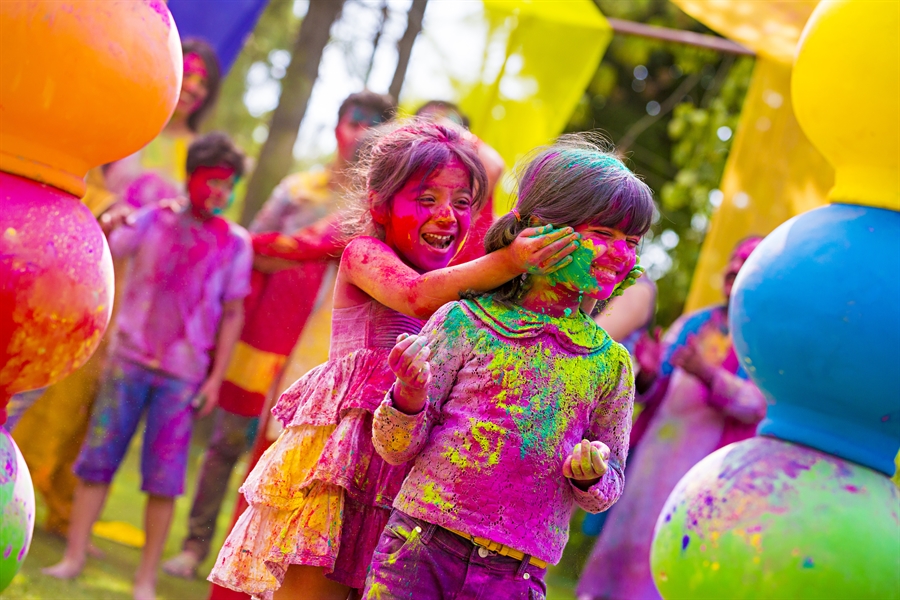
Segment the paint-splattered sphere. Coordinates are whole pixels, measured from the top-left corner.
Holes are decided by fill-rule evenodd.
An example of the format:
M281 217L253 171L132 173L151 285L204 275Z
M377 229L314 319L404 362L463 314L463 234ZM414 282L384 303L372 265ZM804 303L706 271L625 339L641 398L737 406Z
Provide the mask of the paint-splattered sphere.
M30 475L21 452L5 428L0 427L0 509L2 513L0 524L0 593L8 586L20 568L29 548L33 532L35 512L35 498Z
M0 423L5 422L5 407L8 396L22 391L40 388L57 381L86 362L97 347L109 321L113 297L113 267L110 252L104 236L91 212L76 198L55 188L31 180L0 172L0 200L4 214L0 224Z
M900 597L900 494L892 482L882 474L816 450L772 438L758 437L722 448L696 465L673 490L657 523L651 559L652 574L662 596L668 600L679 598L827 598L884 599Z

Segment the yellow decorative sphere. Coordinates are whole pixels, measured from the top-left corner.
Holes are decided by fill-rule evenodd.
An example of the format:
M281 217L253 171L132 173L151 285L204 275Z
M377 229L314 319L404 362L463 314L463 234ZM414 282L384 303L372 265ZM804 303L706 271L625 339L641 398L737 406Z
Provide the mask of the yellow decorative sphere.
M857 0L840 0L821 2L811 16L801 38L792 77L793 104L798 121L810 140L835 168L835 184L828 196L831 202L858 204L900 211L900 3L894 1L868 2Z

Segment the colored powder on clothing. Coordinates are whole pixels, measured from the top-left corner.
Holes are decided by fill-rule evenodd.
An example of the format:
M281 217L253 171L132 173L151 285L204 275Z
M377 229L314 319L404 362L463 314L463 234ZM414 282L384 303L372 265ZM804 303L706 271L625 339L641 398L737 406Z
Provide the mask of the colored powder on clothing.
M452 503L444 499L439 491L435 489L435 482L431 482L422 487L422 501L428 504L431 504L443 510L452 511L454 507Z
M414 416L400 414L386 401L376 410L373 434L379 452L391 454L391 461L416 461L395 502L396 508L417 518L491 539L549 561L557 561L567 536L572 501L594 511L605 510L621 493L621 465L625 460L631 409L630 363L623 347L610 343L608 336L582 313L576 318L553 317L494 301L490 296L445 305L422 330L432 348L432 380L427 414ZM574 490L562 474L562 461L585 436L605 441L611 448L610 470L591 492ZM408 430L410 442L393 452L402 429ZM543 502L534 503L535 495L545 497Z
M575 407L564 399L590 397L593 383L580 375L578 367L570 361L556 360L555 368L544 374L533 366L552 359L551 340L541 340L538 344L515 357L508 348L498 348L487 367L495 380L500 382L501 390L496 399L497 406L505 410L516 424L522 440L520 452L523 457L529 452L543 449L551 454L559 436L568 429L570 420L575 415ZM532 396L527 406L507 402L508 398L519 399L524 388L533 386L535 380L542 380L538 394ZM562 388L562 396L550 391ZM604 364L603 371L607 371L608 365Z

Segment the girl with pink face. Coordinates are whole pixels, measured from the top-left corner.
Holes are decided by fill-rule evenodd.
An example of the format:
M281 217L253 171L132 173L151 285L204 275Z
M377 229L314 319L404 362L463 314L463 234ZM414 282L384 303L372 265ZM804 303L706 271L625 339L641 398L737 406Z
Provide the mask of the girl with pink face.
M531 273L500 285L491 292L448 304L436 312L418 335L401 335L388 358L396 380L373 416L373 442L380 456L390 465L414 464L394 501L394 510L376 547L363 596L367 598L406 599L479 597L527 598L544 597L546 566L559 562L567 539L570 515L576 503L589 512L606 511L622 494L634 389L630 355L579 307L609 298L639 277L635 247L649 228L654 208L650 189L613 156L584 136L567 136L553 146L539 150L519 174L519 199L513 212L499 219L486 234L486 250L500 251L515 241L524 229L543 224L568 225L583 237L571 263L552 273Z
M386 359L399 333L418 334L424 320L446 303L458 299L464 291L485 291L527 273L548 274L569 264L579 236L572 228L523 227L505 248L470 263L446 268L468 234L472 214L485 201L486 175L475 148L454 127L416 121L387 126L364 147L365 188L359 217L351 227L356 235L343 252L335 290L330 359L297 381L280 399L272 412L286 427L240 488L249 505L223 546L209 581L263 598L317 598L345 600L352 590L361 590L373 551L408 467L385 464L372 445L372 415L394 380Z

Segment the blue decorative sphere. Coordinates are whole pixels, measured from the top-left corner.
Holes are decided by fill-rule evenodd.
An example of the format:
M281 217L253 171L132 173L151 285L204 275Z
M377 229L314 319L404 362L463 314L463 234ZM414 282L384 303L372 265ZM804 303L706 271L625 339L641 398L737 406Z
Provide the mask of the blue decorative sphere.
M735 350L750 376L772 402L758 432L806 445L892 475L895 470L894 458L900 446L900 212L862 206L835 204L804 213L782 224L760 244L742 268L732 292L730 314Z

